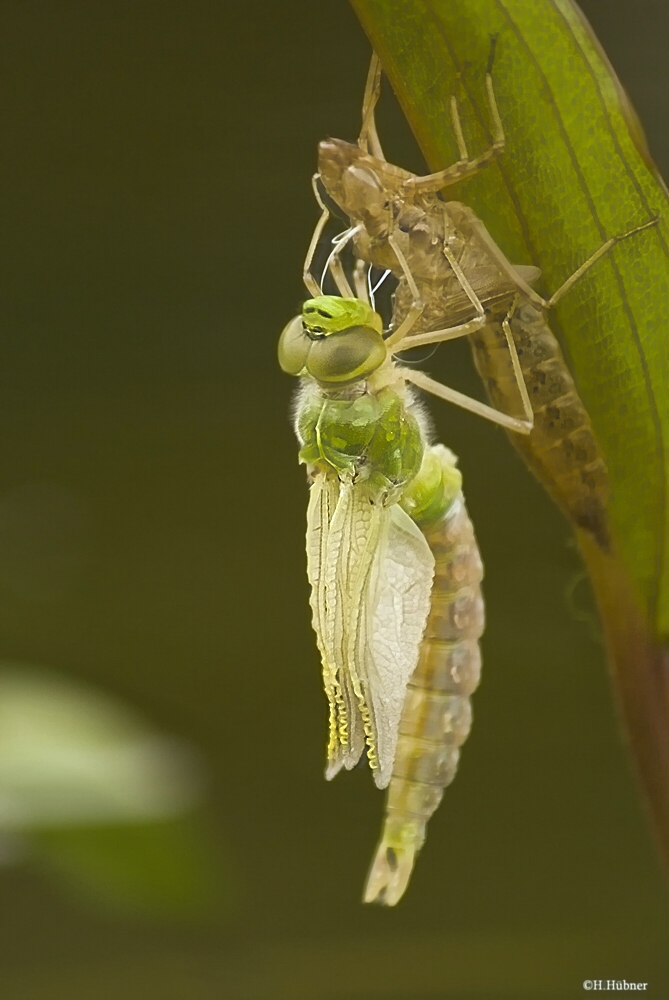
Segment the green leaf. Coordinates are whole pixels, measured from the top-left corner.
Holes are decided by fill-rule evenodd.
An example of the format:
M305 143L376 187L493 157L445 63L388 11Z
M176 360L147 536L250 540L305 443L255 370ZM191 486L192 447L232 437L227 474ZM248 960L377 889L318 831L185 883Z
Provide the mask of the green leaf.
M669 351L665 343L669 326L669 207L666 189L651 160L636 116L586 20L569 0L352 0L432 170L443 168L459 159L449 112L451 94L457 97L470 156L490 146L490 114L483 82L493 49L492 77L507 140L504 156L474 177L448 189L447 197L463 201L477 212L508 257L516 264L535 264L543 270L544 294L553 292L611 236L621 235L655 217L659 224L614 247L566 295L549 321L560 337L606 460L611 481L610 516L616 550L608 556L584 534L576 531L599 605L607 642L611 671L627 735L665 860L669 867L669 698L666 685L667 657L661 646L669 633L669 577L667 569L667 446L669 442Z
M612 486L610 514L619 551L644 608L661 636L669 634L669 580L666 573L667 464L664 451L669 440L669 357L665 332L669 327L668 195L652 164L635 115L580 11L566 0L352 0L432 169L438 169L459 159L448 107L452 93L457 99L471 156L490 145L490 114L483 85L492 42L496 38L492 76L508 143L500 160L448 192L448 197L464 201L477 212L509 258L516 263L533 263L543 270L544 292L552 292L607 239L659 216L659 224L614 248L563 298L551 323L563 339L571 366L607 460Z

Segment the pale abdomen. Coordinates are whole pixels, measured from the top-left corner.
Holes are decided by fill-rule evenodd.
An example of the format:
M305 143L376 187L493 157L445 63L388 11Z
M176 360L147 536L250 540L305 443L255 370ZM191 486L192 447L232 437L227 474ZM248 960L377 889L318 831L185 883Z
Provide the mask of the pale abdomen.
M479 682L481 661L478 641L484 626L483 602L480 585L483 569L471 522L460 492L443 518L431 527L421 526L435 558L435 573L430 611L416 669L408 686L400 723L398 743L387 798L384 828L365 890L365 900L394 905L406 890L416 854L424 841L426 824L438 806L445 788L455 776L461 746L469 732L472 717L470 699Z
M550 494L571 521L593 536L603 549L609 548L609 533L606 510L608 495L608 479L606 466L589 418L557 341L546 321L543 311L529 302L523 302L511 320L510 324L534 414L534 426L528 437L510 432L509 437ZM475 363L493 405L504 412L521 415L520 399L501 322L504 314L500 312L471 337Z

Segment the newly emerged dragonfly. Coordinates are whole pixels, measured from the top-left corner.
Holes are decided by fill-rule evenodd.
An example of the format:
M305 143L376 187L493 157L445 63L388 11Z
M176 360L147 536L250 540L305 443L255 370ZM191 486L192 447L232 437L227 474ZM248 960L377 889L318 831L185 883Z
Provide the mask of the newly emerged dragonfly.
M454 99L451 114L461 158L454 166L421 178L386 161L376 131L374 112L380 89L380 63L373 57L363 103L363 124L358 146L333 139L319 144L319 177L328 195L350 219L351 227L336 247L337 255L351 238L358 257L378 267L392 271L399 280L395 295L393 338L402 340L404 348L443 341L469 334L475 361L496 411L517 415L518 427L498 419L511 433L511 440L566 515L605 549L610 545L607 515L608 473L588 415L545 314L595 262L620 241L656 223L656 219L607 241L546 301L529 284L540 276L537 268L511 265L472 210L457 201L442 201L437 192L483 168L504 150L504 135L489 74L486 81L493 124L493 144L480 157L469 159ZM329 215L314 187L323 212L320 225L321 232ZM332 272L342 286L341 272L335 259Z
M482 564L464 501L455 456L442 445L430 445L426 420L407 383L409 372L395 361L393 345L383 335L382 319L362 297L317 295L284 329L278 345L282 370L301 379L295 417L301 462L306 465L310 482L307 527L307 557L313 617L330 711L326 778L355 766L365 752L377 786L388 789L386 818L363 898L394 906L407 888L416 854L424 842L426 825L456 771L460 748L472 724L469 697L480 681L479 638L483 630Z

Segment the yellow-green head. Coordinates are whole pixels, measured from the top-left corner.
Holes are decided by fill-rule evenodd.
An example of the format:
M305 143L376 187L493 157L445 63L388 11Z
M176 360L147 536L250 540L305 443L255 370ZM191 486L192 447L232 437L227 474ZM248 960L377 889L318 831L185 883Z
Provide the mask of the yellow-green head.
M315 334L328 335L345 331L354 327L368 327L382 334L383 330L381 318L367 303L360 299L335 296L321 296L305 301L302 314L305 332Z
M278 352L280 367L291 375L310 375L325 387L345 386L366 378L379 368L388 355L382 336L383 329L381 317L365 302L359 299L334 296L319 296L304 303L302 314L294 318L285 328L280 337Z

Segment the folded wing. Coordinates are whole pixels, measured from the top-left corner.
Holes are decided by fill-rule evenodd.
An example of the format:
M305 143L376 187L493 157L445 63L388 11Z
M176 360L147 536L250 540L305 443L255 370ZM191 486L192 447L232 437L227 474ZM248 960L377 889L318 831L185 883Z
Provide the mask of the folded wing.
M377 551L370 581L364 627L359 630L358 655L376 726L378 767L373 774L379 788L385 788L390 780L395 753L400 719L408 683L417 665L419 650L429 611L434 568L434 558L423 534L402 508L395 505L385 510L386 526L384 542Z
M406 686L414 670L429 609L434 560L425 538L409 516L397 504L387 507L372 502L361 486L319 473L311 488L308 514L307 547L313 621L322 658L324 684L330 707L327 778L332 778L343 767L351 769L359 760L365 745L377 786L385 787L390 779Z

